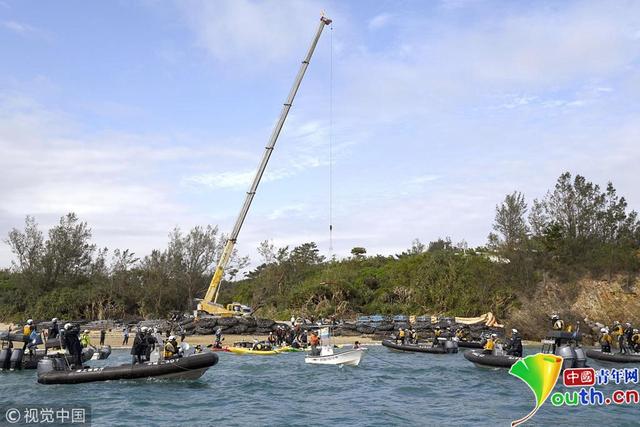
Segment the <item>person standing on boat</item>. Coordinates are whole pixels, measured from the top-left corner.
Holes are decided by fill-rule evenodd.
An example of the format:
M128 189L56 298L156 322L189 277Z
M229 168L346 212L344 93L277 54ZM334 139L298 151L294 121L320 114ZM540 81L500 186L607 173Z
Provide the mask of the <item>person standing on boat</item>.
M403 346L405 343L406 337L406 333L404 329L403 328L399 328L398 333L396 338L396 342L397 344L398 339L401 343Z
M512 335L508 345L507 355L510 355L518 357L522 357L523 349L522 340L519 333L517 329L512 329Z
M437 326L434 331L434 336L432 344L432 347L436 347L438 345L438 341L442 333L440 328L441 327Z
M564 330L564 321L560 318L558 314L554 314L551 316L552 324L552 329L555 330L560 331Z
M47 339L49 340L54 339L58 337L60 332L59 331L58 319L54 317L53 319L52 317L52 323L47 332Z
M411 337L411 341L412 343L417 345L418 343L418 335L416 330L412 328L410 331Z
M66 323L64 327L64 345L65 347L72 357L73 363L76 368L82 368L82 349L79 338L79 328L73 328L72 323Z
M35 328L34 324L32 319L28 319L26 323L23 328L23 343L24 341L23 349L23 353L27 347L30 343L30 337L31 333Z
M82 347L82 348L86 348L90 346L93 347L90 341L89 330L84 330L81 336L80 337L80 343Z
M604 353L609 353L611 352L611 348L612 338L607 328L601 328L601 334L602 334L600 339L599 342L601 346L601 351Z
M321 344L317 331L313 331L310 337L311 353L312 356L316 356L320 354L320 352L317 347Z
M626 322L628 323L625 324L625 328L623 332L623 338L622 342L624 347L624 353L626 354L630 353L630 349L632 345L633 327L632 329L631 323Z
M145 332L145 359L146 361L150 361L150 356L152 351L155 350L155 346L157 342L157 341L153 334L153 330L149 327Z
M143 357L145 354L146 347L145 344L145 333L146 327L141 328L143 329L138 330L135 336L133 344L131 349L132 361L133 364L139 363L143 363Z

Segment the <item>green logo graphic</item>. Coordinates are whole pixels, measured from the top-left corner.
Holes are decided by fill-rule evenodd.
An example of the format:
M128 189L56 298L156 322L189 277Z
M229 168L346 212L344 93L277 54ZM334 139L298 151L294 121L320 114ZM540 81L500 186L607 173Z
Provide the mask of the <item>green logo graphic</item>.
M545 354L539 353L537 354L528 356L517 362L511 367L509 373L517 377L528 385L535 395L536 400L536 404L533 410L524 417L514 421L510 425L514 427L523 423L532 418L548 397L552 391L556 383L562 367L562 357L550 354Z

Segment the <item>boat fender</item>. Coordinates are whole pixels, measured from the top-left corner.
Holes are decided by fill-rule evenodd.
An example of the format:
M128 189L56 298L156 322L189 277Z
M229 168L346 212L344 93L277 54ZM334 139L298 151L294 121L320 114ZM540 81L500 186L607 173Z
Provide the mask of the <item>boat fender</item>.
M22 369L23 351L22 349L15 349L11 352L10 365L10 370L18 370Z

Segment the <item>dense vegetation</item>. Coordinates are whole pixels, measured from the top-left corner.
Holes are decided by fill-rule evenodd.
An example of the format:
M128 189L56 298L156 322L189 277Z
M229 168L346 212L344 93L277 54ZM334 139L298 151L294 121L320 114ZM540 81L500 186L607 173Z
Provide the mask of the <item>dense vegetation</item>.
M523 194L516 192L508 195L496 209L495 221L486 246L469 250L464 243L454 244L447 237L425 245L416 239L410 249L394 256L367 256L366 248L356 247L349 258L326 260L311 241L292 248L277 248L265 241L257 248L263 263L239 280L233 280L248 264L248 259L234 254L221 294L221 301L237 301L250 304L264 317L288 318L291 314L314 316L343 316L358 313L393 313L475 315L488 311L504 316L524 296L530 295L544 274L567 282L586 275L605 277L622 274L631 279L640 270L640 224L636 211L629 211L626 202L609 183L604 190L582 177L565 173L559 177L554 189L529 207ZM7 239L16 259L11 270L0 273L0 318L37 317L98 318L136 316L163 316L174 310L187 310L193 308L193 298L202 296L210 278L213 260L218 260L225 239L215 227L197 227L184 234L177 228L170 233L168 247L141 258L127 250L98 249L91 242L91 229L73 214L67 214L49 232L46 241L33 218L27 217L24 230L13 229Z

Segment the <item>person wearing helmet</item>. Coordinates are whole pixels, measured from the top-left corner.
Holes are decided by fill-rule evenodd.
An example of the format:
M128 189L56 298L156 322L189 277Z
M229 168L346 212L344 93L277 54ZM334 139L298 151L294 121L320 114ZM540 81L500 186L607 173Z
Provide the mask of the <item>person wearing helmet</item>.
M142 327L144 328L139 329L136 334L134 340L131 350L132 360L133 364L139 363L143 363L143 358L146 353L146 344L145 337L146 327Z
M215 333L215 337L214 348L218 348L218 349L222 348L222 345L221 344L223 339L222 336L222 329L219 327L218 327Z
M517 329L512 329L512 334L510 339L507 345L508 348L507 355L510 355L518 357L522 357L523 351L522 339Z
M493 333L489 337L486 341L483 347L484 353L488 354L492 354L495 347L495 345L497 341L497 334Z
M59 330L58 319L54 317L51 321L52 322L47 332L47 339L54 339L58 337L60 332Z
M599 340L599 342L601 346L601 351L604 353L609 353L611 352L611 348L612 338L607 328L601 328L600 333L601 331L601 336Z
M554 314L551 316L552 324L552 329L557 331L561 331L564 330L564 321L560 318L558 314Z
M79 329L73 327L72 323L66 323L64 327L64 335L63 333L64 346L72 357L74 368L78 369L82 369L82 347L79 338Z
M25 324L23 328L23 343L24 341L23 349L23 353L27 348L31 342L30 338L32 333L35 329L35 326L32 319L28 319Z
M153 329L149 328L146 328L145 333L145 359L146 361L150 361L151 351L155 350L155 346L157 342L153 332Z
M171 335L165 344L164 349L164 359L170 359L175 357L178 353L178 344L175 336Z

